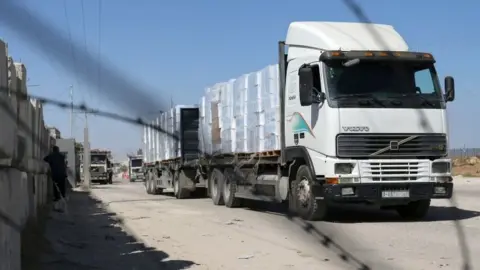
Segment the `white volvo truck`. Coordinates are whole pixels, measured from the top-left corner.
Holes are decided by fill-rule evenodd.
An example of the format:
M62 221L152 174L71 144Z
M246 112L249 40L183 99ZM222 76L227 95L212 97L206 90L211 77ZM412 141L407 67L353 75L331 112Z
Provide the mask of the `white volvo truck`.
M424 217L428 211L431 198L451 198L453 190L451 171L451 161L447 158L448 134L446 103L454 100L454 81L452 77L446 77L443 91L436 72L434 58L430 53L410 51L406 42L392 26L377 24L328 22L292 22L288 29L286 40L279 43L279 90L280 100L279 113L281 121L280 130L280 148L277 155L264 155L260 153L257 158L224 155L204 157L190 165L173 166L171 175L176 175L172 181L180 183L178 190L194 191L196 185L206 180L210 196L216 205L224 204L228 207L238 206L246 199L280 202L287 202L290 211L308 220L324 219L332 203L366 203L396 210L403 218L416 219Z
M434 57L429 53L409 51L408 45L392 26L387 25L356 23L296 22L290 25L285 43L280 43L280 68L285 77L281 79L284 123L282 164L294 164L290 168L290 179L295 175L294 185L290 185L300 195L297 207L308 202L307 207L301 207L304 217L324 216L329 201L377 203L384 207L396 209L400 215L406 218L422 218L427 212L432 198L450 198L452 194L451 160L447 158L448 146L446 103L454 100L454 81L452 77L445 77L445 92L442 91L435 67ZM284 45L288 45L288 54L284 54Z

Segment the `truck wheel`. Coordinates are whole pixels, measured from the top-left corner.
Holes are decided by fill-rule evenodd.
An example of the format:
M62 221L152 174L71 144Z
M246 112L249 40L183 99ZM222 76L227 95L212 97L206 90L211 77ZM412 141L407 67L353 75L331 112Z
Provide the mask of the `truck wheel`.
M211 174L209 178L209 184L211 197L214 204L215 205L224 205L224 200L222 192L224 183L224 178L225 178L222 172L218 169L214 169Z
M409 220L420 220L424 218L428 213L428 212L430 205L431 200L427 199L428 200L422 200L411 202L410 201L407 205L399 206L396 209L397 213L404 219Z
M313 177L311 171L309 167L305 165L301 165L297 172L296 180L292 182L291 188L292 194L294 196L293 201L291 207L295 207L295 212L301 217L306 220L312 221L317 220L322 220L326 218L327 212L327 205L325 201L316 199L316 195L313 188Z
M174 195L177 199L184 199L189 197L190 195L190 191L184 188L183 187L180 177L182 177L181 173L177 172L175 172L174 181L173 183Z
M152 194L152 186L151 181L149 178L146 182L146 190L147 194Z
M224 177L223 190L222 188L225 206L229 207L230 208L240 207L242 202L242 198L235 197L235 194L237 190L237 181L235 173L233 169L226 169L224 172Z

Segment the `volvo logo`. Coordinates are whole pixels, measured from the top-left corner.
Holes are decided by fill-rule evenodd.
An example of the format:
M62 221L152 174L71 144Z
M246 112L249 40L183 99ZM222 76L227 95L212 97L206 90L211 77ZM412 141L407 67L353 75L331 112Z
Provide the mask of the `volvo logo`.
M419 136L417 135L413 135L399 141L390 141L389 145L377 151L376 151L369 155L371 156L375 156L386 152L390 150L399 150L399 146L403 144L413 140L417 138Z
M391 147L388 149L393 150L399 150L399 142L397 141L390 141L389 147Z
M370 130L368 126L342 126L342 129L346 132L369 132L369 130Z

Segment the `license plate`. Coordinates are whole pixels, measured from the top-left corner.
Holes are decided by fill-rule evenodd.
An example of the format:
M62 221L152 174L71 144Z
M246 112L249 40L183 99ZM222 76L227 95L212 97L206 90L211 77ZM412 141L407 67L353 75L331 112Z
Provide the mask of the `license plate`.
M408 198L409 196L409 191L407 190L390 190L386 191L382 191L382 197L385 198Z

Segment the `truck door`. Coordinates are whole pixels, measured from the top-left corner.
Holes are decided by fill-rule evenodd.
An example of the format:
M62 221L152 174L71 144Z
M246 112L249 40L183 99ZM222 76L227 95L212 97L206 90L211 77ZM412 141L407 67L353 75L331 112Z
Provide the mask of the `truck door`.
M326 101L318 102L308 106L301 106L299 95L299 85L298 68L300 64L297 65L289 64L289 69L287 73L286 84L286 106L285 111L286 121L285 130L286 146L304 146L318 152L321 150L320 143L322 140L322 129L326 124L326 109ZM310 65L312 70L312 74L314 81L314 89L312 89L312 95L320 95L321 92L325 93L322 85L320 63L316 61Z

